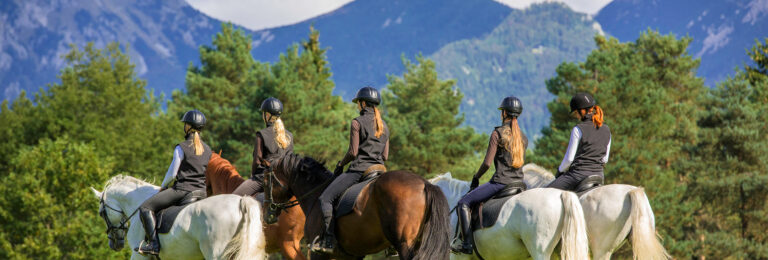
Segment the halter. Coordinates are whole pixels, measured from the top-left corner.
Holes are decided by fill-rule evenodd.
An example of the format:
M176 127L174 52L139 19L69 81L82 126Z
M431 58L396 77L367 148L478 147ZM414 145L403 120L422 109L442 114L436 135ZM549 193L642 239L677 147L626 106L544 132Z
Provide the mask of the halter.
M100 204L101 208L99 214L105 221L107 225L107 229L106 233L109 235L115 230L120 230L126 232L128 228L125 224L138 212L138 208L132 212L129 216L126 216L125 212L121 210L112 207L105 203L105 195L106 191L104 191L101 196L100 200ZM119 226L113 226L106 213L106 209L112 210L121 214L121 220Z

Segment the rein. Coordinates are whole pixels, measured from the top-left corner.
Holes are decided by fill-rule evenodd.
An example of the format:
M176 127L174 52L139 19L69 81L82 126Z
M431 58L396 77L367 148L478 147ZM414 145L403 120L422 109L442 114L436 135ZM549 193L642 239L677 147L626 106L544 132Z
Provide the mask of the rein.
M124 211L113 207L106 204L105 199L105 195L106 191L103 191L100 200L101 209L99 214L105 221L107 225L107 229L106 233L109 234L115 229L125 231L129 228L125 224L138 212L139 208L133 211L130 215L126 215ZM105 209L109 209L121 214L121 220L119 226L113 226L106 213Z

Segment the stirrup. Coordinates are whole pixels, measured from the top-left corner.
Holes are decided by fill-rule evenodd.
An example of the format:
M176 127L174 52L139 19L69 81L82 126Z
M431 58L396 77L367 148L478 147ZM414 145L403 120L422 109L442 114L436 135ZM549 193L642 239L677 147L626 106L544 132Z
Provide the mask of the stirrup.
M325 237L328 234L323 234L325 235L315 237L312 242L310 249L312 252L328 254L332 254L334 251L333 245L333 241L328 241L329 238Z
M144 256L158 256L159 254L159 245L156 247L152 247L151 243L146 242L146 240L142 240L137 248L134 249L135 251ZM148 248L143 248L143 247L147 247Z

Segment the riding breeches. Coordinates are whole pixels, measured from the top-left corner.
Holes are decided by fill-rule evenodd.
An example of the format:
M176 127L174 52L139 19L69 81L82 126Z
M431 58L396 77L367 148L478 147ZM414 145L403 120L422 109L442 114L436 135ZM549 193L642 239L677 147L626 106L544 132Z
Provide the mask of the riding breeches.
M264 192L263 183L257 180L251 179L247 179L249 180L246 180L235 189L232 194L243 196L247 195L250 196L254 196L259 193Z
M139 208L143 211L147 211L145 210L156 212L174 205L184 198L189 192L172 188L168 188L159 192L143 202Z
M580 182L589 176L594 175L598 175L603 176L603 173L595 173L585 174L568 171L559 176L551 183L546 187L551 188L556 188L558 189L572 191L576 189Z
M356 183L359 182L362 177L362 172L347 172L342 174L337 177L332 182L322 193L319 198L321 204L321 208L323 213L326 217L332 217L333 211L333 202L347 189ZM331 216L326 215L327 214L330 214Z
M489 181L468 193L461 198L458 202L459 205L466 205L470 207L474 206L478 203L484 202L493 197L497 193L506 187L506 185L498 183L491 181Z

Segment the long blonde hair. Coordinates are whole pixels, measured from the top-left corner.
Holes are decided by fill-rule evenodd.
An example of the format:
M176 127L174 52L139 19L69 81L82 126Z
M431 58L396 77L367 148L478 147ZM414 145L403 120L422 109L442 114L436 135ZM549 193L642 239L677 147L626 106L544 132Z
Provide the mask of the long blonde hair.
M188 134L192 134L194 139L193 140L193 146L195 151L195 155L202 155L204 149L202 145L200 134L198 130L192 128L190 124L185 124L185 130Z
M274 124L273 129L275 133L275 141L277 142L278 146L284 149L288 147L291 141L291 137L287 135L285 127L283 122L280 117L276 116L272 116L269 112L264 112L269 119L269 122Z
M379 138L383 135L384 131L384 128L383 121L381 118L380 112L379 111L377 107L373 106L374 113L375 119L375 126L376 128L375 135L378 139Z
M506 150L512 154L512 159L511 166L515 168L519 168L523 166L524 162L524 156L525 150L522 138L522 134L518 122L517 117L512 117L509 124L509 127L504 127L502 133L501 140L502 145Z

